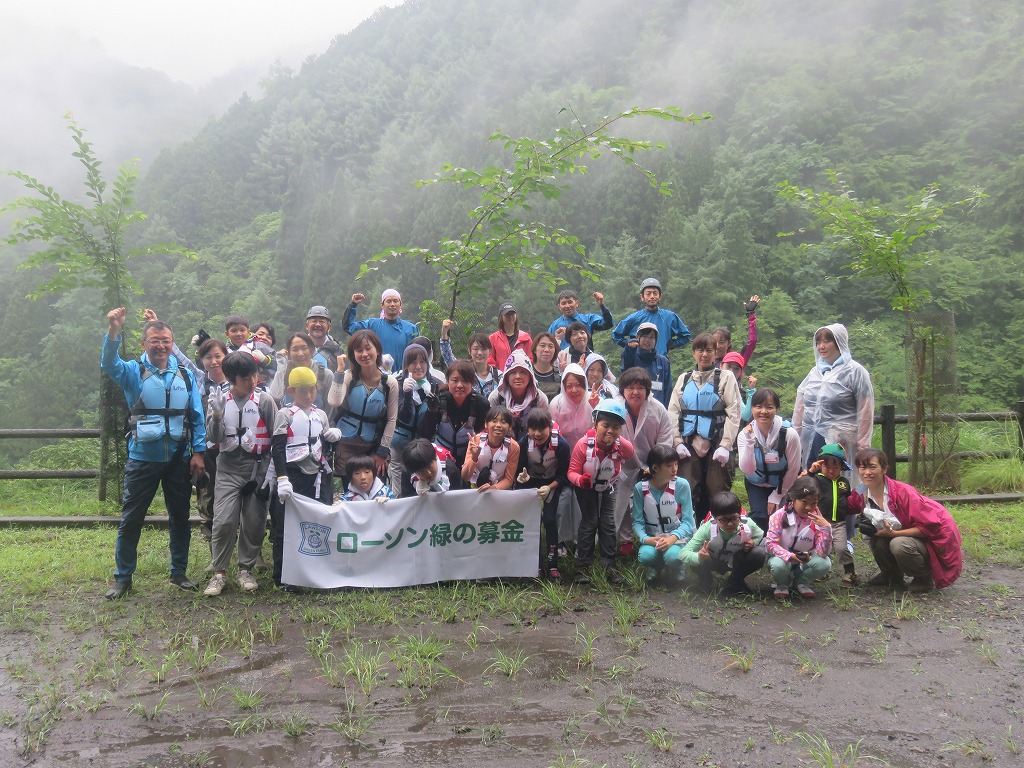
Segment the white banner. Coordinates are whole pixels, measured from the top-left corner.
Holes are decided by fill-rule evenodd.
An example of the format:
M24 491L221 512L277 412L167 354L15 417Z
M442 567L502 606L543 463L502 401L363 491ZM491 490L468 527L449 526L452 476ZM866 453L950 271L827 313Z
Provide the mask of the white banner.
M513 491L457 491L393 500L381 505L374 501L340 502L331 507L297 494L286 501L282 582L291 585L326 589L347 586L370 587L396 587L450 580L496 577L534 577L538 575L540 544L540 502L534 489Z

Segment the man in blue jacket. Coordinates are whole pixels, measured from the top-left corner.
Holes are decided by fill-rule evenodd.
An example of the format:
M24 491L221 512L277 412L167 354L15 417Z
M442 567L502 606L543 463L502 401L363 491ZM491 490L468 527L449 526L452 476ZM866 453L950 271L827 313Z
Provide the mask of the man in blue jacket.
M169 522L170 582L181 589L194 590L197 586L187 578L190 537L189 511L191 496L191 475L205 473L206 432L200 391L190 371L180 367L171 352L174 341L170 326L158 320L147 322L143 329L143 355L137 360L125 360L120 357L121 329L125 321L126 308L116 308L107 313L108 330L102 342L101 367L122 389L131 411L132 430L129 439L121 517L115 547L115 584L104 596L111 600L121 599L132 587L132 578L137 562L137 550L142 526L158 486L162 486Z
M603 293L594 292L593 296L600 310L600 314L579 312L580 303L576 291L566 289L560 292L557 297L558 306L563 314L552 322L547 330L560 341L560 350L568 349L569 343L565 330L572 322L580 322L586 327L591 340L595 331L608 330L614 326L614 319L610 311L605 305ZM588 349L593 350L592 340L588 345Z
M620 321L613 331L613 341L621 347L625 347L630 340L635 340L637 330L642 323L653 323L658 329L656 348L658 354L667 356L669 350L686 345L691 338L691 334L682 319L674 312L659 307L662 296L662 285L656 278L647 278L641 283L640 298L645 306Z
M384 354L391 355L393 367L401 368L406 347L420 334L416 325L401 318L402 308L402 298L396 289L386 289L382 294L380 317L356 321L357 308L365 299L364 294L354 294L344 316L344 326L347 333L351 335L360 330L371 330L379 337Z

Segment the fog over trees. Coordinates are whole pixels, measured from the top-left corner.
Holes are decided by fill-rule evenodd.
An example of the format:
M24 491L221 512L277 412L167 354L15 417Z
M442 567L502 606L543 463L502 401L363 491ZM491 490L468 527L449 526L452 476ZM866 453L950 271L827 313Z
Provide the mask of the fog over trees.
M675 193L665 198L622 164L599 160L558 199L539 206L533 214L580 237L590 259L607 267L600 284L574 284L585 292L601 289L616 319L635 309L639 279L654 274L666 285L664 304L678 312L695 333L723 323L733 328L736 347L744 342L743 300L761 293L760 340L750 371L783 393L783 411L791 409L794 389L813 363L811 337L815 327L838 320L849 325L853 355L872 372L878 401L907 406L901 322L877 281L855 277L809 227L812 221L778 196L780 182L821 188L833 168L859 197L898 202L937 181L940 200L959 200L977 186L989 194L975 209L951 215L927 243L935 251L921 276L937 307L955 312L962 407L1003 409L1024 394L1016 342L1024 328L1019 306L1024 292L1024 58L1020 53L1024 15L1018 3L939 0L773 0L654 0L641 4L612 0L484 2L480 0L410 0L398 8L384 9L294 71L278 69L221 111L217 93L195 93L155 73L106 65L83 53L79 72L20 71L17 55L0 45L5 71L19 71L6 99L96 88L95 106L75 112L110 172L127 157L140 157L146 170L137 204L151 216L135 234L139 243L175 241L197 252L196 261L145 256L131 266L145 293L139 305L155 307L185 341L199 326L220 334L224 315L237 311L274 323L282 333L299 327L309 304L327 304L339 322L350 295L397 287L405 299L405 317L416 322L422 301L439 298L432 269L412 261L395 262L355 284L360 265L373 254L395 246L431 246L464 230L471 201L447 186L415 187L447 161L470 169L504 165L510 157L486 138L494 131L542 139L569 120L566 105L586 124L633 106L672 106L716 117L695 127L652 122L629 124L627 133L665 143L642 159ZM0 389L3 426L75 426L95 421L97 352L103 327L95 293L76 291L46 302L23 299L40 276L12 270L24 253L0 251ZM34 118L34 130L5 138L7 161L51 184L48 173L75 167L60 110ZM512 300L532 333L544 329L557 313L552 295L523 275L501 274L487 295L467 303L489 332L499 303ZM59 148L37 164L30 150L52 134ZM607 334L597 334L598 350L619 360ZM689 357L683 350L672 357L678 371Z

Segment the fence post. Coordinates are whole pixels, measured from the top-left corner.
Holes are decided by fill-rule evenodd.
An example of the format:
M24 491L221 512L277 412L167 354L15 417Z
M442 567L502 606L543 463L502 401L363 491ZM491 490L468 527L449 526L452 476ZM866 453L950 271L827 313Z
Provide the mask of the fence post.
M882 406L881 412L882 444L882 451L886 456L888 464L887 476L896 478L896 446L895 423L895 405L888 404Z
M107 495L107 479L108 451L108 437L102 435L100 450L100 462L98 484L98 500L105 503Z
M1017 423L1018 448L1024 451L1024 400L1018 400L1016 405Z

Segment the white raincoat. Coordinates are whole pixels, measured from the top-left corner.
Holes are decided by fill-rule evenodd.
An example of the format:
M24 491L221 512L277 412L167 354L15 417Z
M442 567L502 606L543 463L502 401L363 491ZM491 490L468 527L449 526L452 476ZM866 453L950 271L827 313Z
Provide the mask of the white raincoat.
M802 467L807 468L816 457L809 455L817 434L827 443L838 443L843 446L848 463L853 466L857 451L871 446L874 415L874 396L869 372L852 358L849 346L848 331L842 324L837 323L822 327L832 332L841 356L830 366L816 355L816 364L798 387L792 422L799 434L802 452Z

